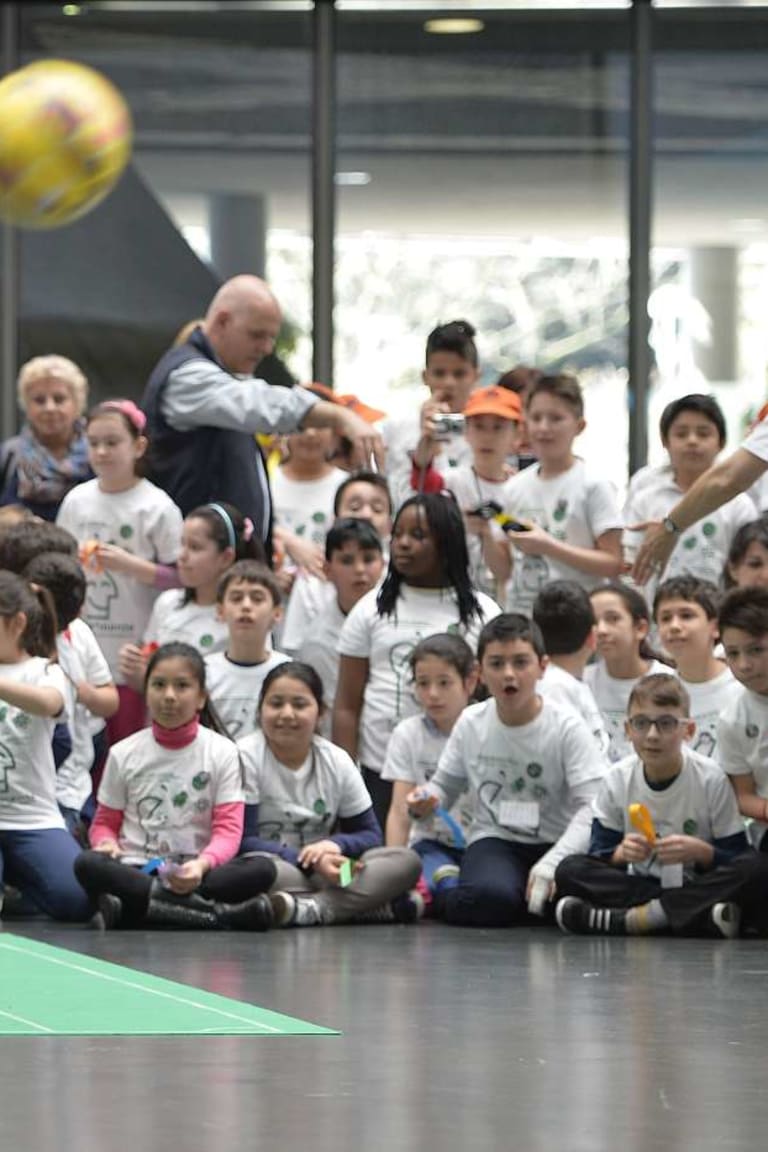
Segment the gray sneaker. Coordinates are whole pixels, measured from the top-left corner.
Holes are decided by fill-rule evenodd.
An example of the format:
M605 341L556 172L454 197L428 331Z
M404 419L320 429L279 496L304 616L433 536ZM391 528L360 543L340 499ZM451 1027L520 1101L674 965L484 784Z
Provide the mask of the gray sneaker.
M331 923L331 917L314 896L294 895L288 892L281 891L269 895L274 915L274 922L276 927L307 926L314 926Z
M723 902L714 904L710 911L710 921L715 935L722 938L731 939L736 938L739 934L741 914L741 910L736 904L728 902Z

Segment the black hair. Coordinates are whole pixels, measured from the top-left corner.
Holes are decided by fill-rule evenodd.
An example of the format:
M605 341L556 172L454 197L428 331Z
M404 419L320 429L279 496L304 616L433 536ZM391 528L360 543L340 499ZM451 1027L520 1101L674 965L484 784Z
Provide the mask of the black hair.
M335 492L333 509L334 516L338 517L344 492L353 484L360 482L368 483L380 489L387 497L390 517L394 511L392 497L386 477L382 474L369 470L361 470L351 474L341 482Z
M534 398L540 394L550 395L560 400L567 405L578 419L582 419L584 415L584 400L582 388L576 377L565 373L549 375L541 375L532 382L525 397L525 405L526 409L530 408Z
M13 572L0 570L0 617L8 619L22 612L28 620L19 641L20 646L29 656L40 656L56 660L56 637L58 628L53 600L48 590L40 585L31 585Z
M485 624L480 633L478 640L478 660L481 661L489 644L493 642L505 643L510 641L519 640L530 644L540 661L545 656L545 646L541 632L537 624L524 615L517 613L502 613Z
M718 433L720 448L724 446L727 434L726 423L723 412L714 396L701 394L689 394L671 402L664 408L660 420L660 433L662 442L666 445L671 425L678 416L687 411L694 412L704 417L715 425Z
M680 708L688 717L690 713L690 697L688 691L677 676L667 673L653 673L640 678L634 685L628 698L627 713L629 714L636 703L645 702L651 703L659 707L673 707Z
M39 520L24 520L10 527L0 535L0 568L20 575L33 558L44 552L58 552L74 556L78 555L78 542L72 534L55 524Z
M186 515L185 520L198 519L204 521L208 529L208 533L221 553L234 546L235 554L234 561L249 559L266 564L266 555L262 542L256 535L253 524L233 505L223 501L197 506ZM196 599L195 589L185 589L182 598L182 606Z
M411 673L415 677L417 663L430 656L438 659L449 665L458 673L462 680L466 680L474 670L476 663L475 655L465 639L454 633L437 633L420 640L410 654L409 663Z
M374 550L381 553L383 549L382 541L370 521L352 517L344 517L335 520L328 532L325 541L325 559L330 561L334 552L340 550L348 543L356 543L361 550Z
M659 609L663 602L676 599L697 604L705 613L709 620L717 620L720 594L718 589L714 584L691 575L682 575L666 580L658 586L653 603L653 619L657 620Z
M724 588L729 589L737 586L730 569L742 563L751 544L758 543L768 550L768 515L763 515L741 526L737 531L732 539L723 573Z
M48 590L52 598L56 614L59 632L65 630L74 619L78 617L85 599L87 586L85 575L79 562L74 557L64 553L48 552L36 557L24 568L23 578L33 584L39 584Z
M540 629L546 652L553 656L574 654L583 647L595 627L595 614L589 594L581 585L571 580L555 580L545 585L537 595L532 611L533 620Z
M400 518L409 507L419 507L423 509L430 534L434 540L436 552L442 563L443 585L452 587L456 595L461 625L466 628L473 618L481 615L481 609L469 576L469 558L462 515L454 498L449 494L422 494L408 498L399 508L393 526L393 537ZM405 582L390 558L388 571L377 597L377 608L379 616L390 616L395 613L402 586Z
M476 333L475 328L468 322L464 320L455 320L438 326L431 331L427 339L426 348L426 363L428 367L431 354L442 351L456 354L476 368L478 364L478 353L474 338Z
M146 696L150 679L157 665L164 660L182 658L187 664L201 691L206 692L206 701L199 715L200 723L218 734L229 737L229 733L207 694L206 677L206 666L203 658L196 648L184 642L174 641L160 645L151 656L147 664L144 680L144 695Z
M296 680L304 684L311 692L321 713L325 709L323 682L314 667L304 662L291 660L280 664L272 668L266 676L262 684L256 713L260 713L269 688L278 678L287 677Z
M591 597L603 593L615 594L621 601L635 624L645 621L650 627L651 619L649 607L643 595L633 587L620 581L608 581L593 588L590 593ZM655 650L645 636L640 641L638 651L640 658L649 661L656 661L670 665L669 659Z
M241 582L262 587L268 591L276 608L282 603L282 594L280 586L273 571L264 564L253 560L242 560L236 562L224 572L218 583L216 597L219 604L223 603L228 587L234 582Z
M721 603L718 615L718 624L721 637L725 628L732 627L745 632L754 638L768 634L768 588L734 588L726 594Z

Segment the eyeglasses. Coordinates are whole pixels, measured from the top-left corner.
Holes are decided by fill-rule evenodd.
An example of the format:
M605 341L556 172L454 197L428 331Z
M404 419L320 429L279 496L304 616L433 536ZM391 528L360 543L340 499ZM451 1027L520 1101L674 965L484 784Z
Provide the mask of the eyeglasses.
M676 731L679 726L687 723L686 719L669 714L664 714L654 717L650 717L644 714L637 714L628 718L628 724L632 731L639 735L646 735L654 725L660 735L669 735Z

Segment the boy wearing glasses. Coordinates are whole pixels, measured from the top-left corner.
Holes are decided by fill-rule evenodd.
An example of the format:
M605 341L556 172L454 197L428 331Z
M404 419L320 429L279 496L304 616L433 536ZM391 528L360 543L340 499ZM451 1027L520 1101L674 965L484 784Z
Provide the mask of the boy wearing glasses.
M635 935L665 932L730 938L738 935L742 913L759 929L760 905L765 905L768 888L768 858L750 850L732 788L717 763L686 746L695 731L688 694L676 676L655 673L638 681L630 697L625 730L635 752L610 768L593 805L593 821L589 855L567 857L557 868L557 922L563 931L586 934Z

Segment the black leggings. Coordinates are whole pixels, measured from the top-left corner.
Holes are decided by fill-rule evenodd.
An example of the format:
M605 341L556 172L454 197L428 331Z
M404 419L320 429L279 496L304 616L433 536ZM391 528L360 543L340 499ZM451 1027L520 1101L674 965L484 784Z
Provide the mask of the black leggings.
M112 858L103 853L90 850L79 854L74 863L75 876L92 899L106 893L118 896L123 904L123 918L126 923L142 923L147 909L153 878L136 867ZM275 881L277 870L273 861L267 856L236 857L227 863L211 869L205 876L196 892L200 896L220 903L237 904L269 889Z

